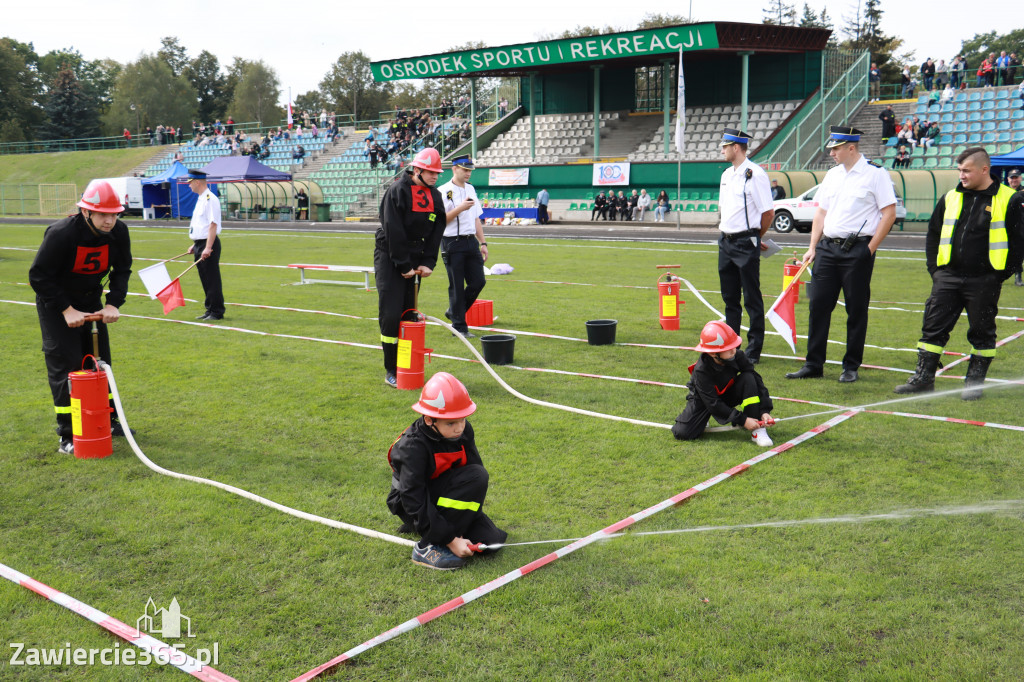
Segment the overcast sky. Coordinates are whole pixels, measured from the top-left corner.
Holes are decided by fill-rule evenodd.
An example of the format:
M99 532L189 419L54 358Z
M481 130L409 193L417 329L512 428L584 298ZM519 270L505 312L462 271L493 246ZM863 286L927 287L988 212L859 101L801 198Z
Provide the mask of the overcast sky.
M340 53L361 50L373 61L436 53L470 41L481 41L491 46L530 42L583 24L632 28L648 13L692 15L695 20L760 23L767 0L734 0L727 5L713 0L684 0L674 3L640 0L608 2L591 0L563 4L546 1L437 3L403 0L343 4L318 0L292 3L254 1L237 3L144 3L121 0L95 0L85 3L60 0L39 6L29 2L5 3L2 35L33 44L39 55L55 49L74 47L88 60L111 58L123 63L135 60L141 53L158 51L162 36L176 36L192 58L205 48L217 56L224 68L237 56L251 60L262 59L277 71L283 91L282 105L291 87L292 98L315 88ZM917 64L927 57L950 59L959 49L961 40L992 30L1010 31L1005 12L958 12L952 21L935 5L912 0L881 0L883 33L905 37L907 48L915 51ZM839 31L843 17L858 14L856 0L829 3L829 13ZM823 0L808 0L817 13L825 4ZM799 15L805 2L794 0Z

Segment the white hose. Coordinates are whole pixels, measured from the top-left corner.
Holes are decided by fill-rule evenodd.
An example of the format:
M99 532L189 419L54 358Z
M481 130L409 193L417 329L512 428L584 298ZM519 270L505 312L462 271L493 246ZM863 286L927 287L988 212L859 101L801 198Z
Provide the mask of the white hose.
M452 334L461 340L477 358L483 366L505 390L524 401L537 405L579 414L635 424L665 429L671 429L671 425L652 422L607 414L535 399L518 392L507 383L495 372L472 344L453 327L447 323L431 316L425 316L427 320L434 322L449 330Z
M106 373L116 410L127 440L138 459L150 469L159 474L179 479L212 486L298 518L322 524L336 529L345 530L369 537L407 546L414 546L414 541L319 516L294 509L233 486L208 479L174 472L156 465L145 456L135 441L128 424L123 408L112 369L106 362L100 361L99 365Z

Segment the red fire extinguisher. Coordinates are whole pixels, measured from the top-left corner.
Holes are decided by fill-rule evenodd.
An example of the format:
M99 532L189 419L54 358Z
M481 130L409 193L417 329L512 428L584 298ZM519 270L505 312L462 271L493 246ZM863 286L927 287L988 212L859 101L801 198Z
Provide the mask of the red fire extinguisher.
M407 390L420 390L424 384L424 354L431 354L433 349L424 348L426 322L422 320L400 322L398 341L397 370L397 388ZM411 312L416 312L419 318L418 312L414 308Z
M787 288L792 280L799 272L801 265L801 261L795 256L786 260L784 264L783 287L783 292ZM799 303L799 296L800 282L793 286L795 290L794 299L794 303Z
M659 322L663 330L679 330L679 307L686 302L679 300L679 279L669 271L658 277L659 313ZM657 269L680 268L680 265L657 265Z
M97 358L91 354L83 357L82 370L71 372L69 376L74 454L76 458L103 458L112 454L112 445L110 415L112 409L109 404L109 390L106 372L100 370ZM85 370L86 361L92 358L94 370Z

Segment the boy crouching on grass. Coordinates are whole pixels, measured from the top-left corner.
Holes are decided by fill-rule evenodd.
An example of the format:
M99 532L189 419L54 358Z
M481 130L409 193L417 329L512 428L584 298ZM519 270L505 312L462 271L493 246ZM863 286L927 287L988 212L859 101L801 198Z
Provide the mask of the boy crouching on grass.
M417 402L411 408L423 415L401 434L389 450L388 459L393 471L392 485L387 500L388 509L404 521L398 532L415 532L422 537L412 550L412 562L434 569L449 570L460 569L474 552L470 544L502 544L507 538L507 533L499 529L481 509L487 492L488 475L475 444L473 428L465 418L477 410L464 385L450 373L438 372L426 383Z
M770 414L773 404L760 376L743 351L738 349L742 339L723 321L713 321L706 324L700 335L700 342L696 348L701 352L700 358L690 369L692 375L688 385L687 405L672 427L672 434L679 440L693 440L701 437L706 429L709 417L713 416L720 424L730 423L747 429L758 446L774 445L763 426L775 423Z

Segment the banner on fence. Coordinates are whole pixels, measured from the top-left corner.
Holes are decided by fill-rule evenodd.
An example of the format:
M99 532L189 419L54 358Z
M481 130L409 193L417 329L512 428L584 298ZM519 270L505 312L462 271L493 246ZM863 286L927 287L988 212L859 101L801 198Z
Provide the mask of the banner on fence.
M519 168L517 169L490 169L488 179L489 186L525 186L529 184L529 168Z

